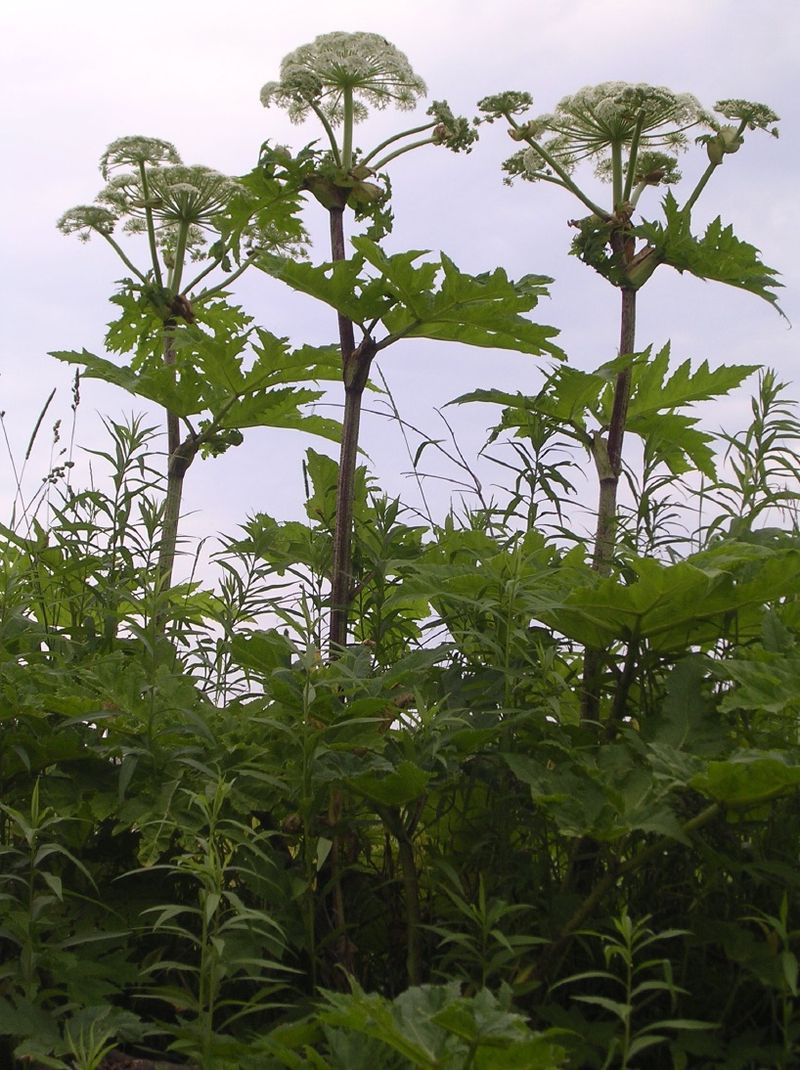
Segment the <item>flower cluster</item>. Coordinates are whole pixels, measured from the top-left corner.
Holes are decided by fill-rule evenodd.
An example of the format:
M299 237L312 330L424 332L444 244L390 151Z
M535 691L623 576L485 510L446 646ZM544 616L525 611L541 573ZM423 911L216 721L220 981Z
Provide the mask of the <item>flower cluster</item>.
M194 260L198 258L205 243L205 229L212 227L216 216L225 210L234 195L242 191L240 183L209 168L184 165L174 145L161 139L138 136L119 138L107 148L100 160L100 170L107 183L94 205L72 208L58 221L58 228L65 234L76 233L81 241L87 241L93 232L109 239L118 223L124 220L123 231L134 234L147 233L149 217L154 228L154 240L163 251L168 267L179 240Z
M176 164L169 166L159 166L148 168L145 181L136 173L123 174L111 179L98 198L114 208L121 214L144 217L146 209L151 209L154 218L166 224L184 224L202 226L209 223L215 215L224 209L230 198L240 187L237 181L206 167Z
M117 222L117 215L108 209L99 205L80 205L72 208L63 214L56 224L58 229L65 235L76 234L81 242L87 242L93 232L108 237L113 233Z
M425 114L432 116L436 121L432 136L432 140L434 144L446 146L455 152L461 151L470 152L473 144L478 138L478 134L465 117L456 117L446 101L434 101Z
M634 178L635 184L652 185L668 185L678 183L682 177L677 165L676 157L658 150L648 150L637 153ZM612 178L612 162L610 158L605 158L596 165L596 174L602 179L609 182Z
M539 116L520 129L525 136L537 140L553 135L542 142L543 148L568 172L584 159L597 160L601 178L608 167L604 162L611 150L629 148L635 144L639 150L668 149L675 151L684 149L687 143L686 130L700 123L708 123L709 118L693 95L677 94L665 87L619 82L608 82L586 88L561 100L553 113ZM542 169L541 157L532 149L525 158L532 178Z
M312 43L302 46L286 56L282 62L279 81L266 83L261 90L261 102L265 107L274 103L286 109L292 121L301 122L312 110L321 114L334 126L344 121L344 92L352 92L354 121L361 121L368 116L368 105L381 109L392 103L400 109L411 109L426 92L425 82L415 74L406 56L379 34L361 32L357 33L334 32L317 37Z
M512 115L524 113L533 103L533 98L529 93L517 91L508 91L488 96L481 99L478 103L478 108L483 114L483 118L475 120L476 125L481 122L491 123L499 119Z
M766 131L775 137L779 136L776 124L779 120L777 114L766 105L741 99L727 99L716 102L713 109L729 120L737 120L751 130L761 129Z
M104 180L108 181L112 171L122 167L132 167L138 171L145 166L165 164L181 164L181 159L174 145L161 139L135 135L120 138L111 143L101 157L99 167Z

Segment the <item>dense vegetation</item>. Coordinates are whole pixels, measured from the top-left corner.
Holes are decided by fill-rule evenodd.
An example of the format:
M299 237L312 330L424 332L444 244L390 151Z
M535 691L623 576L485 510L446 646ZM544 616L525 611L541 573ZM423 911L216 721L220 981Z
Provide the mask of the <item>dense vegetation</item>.
M796 916L798 907L800 546L795 516L800 420L773 373L759 373L749 427L713 437L686 410L738 387L756 368L682 363L635 340L637 293L662 264L747 290L774 304L775 272L718 220L695 237L690 213L719 166L777 120L766 106L728 99L706 113L691 96L611 82L565 98L553 114L526 119L531 97L512 91L482 101L477 125L435 101L425 120L369 149L356 149L355 126L370 105L412 108L425 89L402 55L376 34L330 34L291 54L261 100L320 120L326 149L263 145L257 169L238 180L182 163L172 144L141 136L114 141L100 161L106 185L96 201L65 213L63 232L106 239L126 265L103 358L85 351L54 354L77 367L73 413L82 381L100 377L164 409L168 467L155 425L107 419L107 447L94 451L94 482L82 490L62 463L1 528L0 736L0 1027L5 1065L93 1068L122 1064L122 1051L211 1069L307 1070L795 1066L800 1045ZM521 149L504 165L509 179L555 182L582 205L572 249L622 296L618 357L590 373L568 365L551 328L530 318L550 281L546 276L466 275L446 256L386 252L380 243L392 225L387 168L398 154L434 145L470 153L482 122L504 121ZM499 405L490 443L509 491L487 500L459 448L406 432L416 468L424 450L445 452L475 489L475 509L426 516L384 496L358 457L360 407L376 354L419 337L529 353L542 360L542 387L533 397L481 390L457 399ZM217 551L202 583L178 534L183 486L193 462L236 447L253 425L296 428L341 442L340 463L308 450L306 524L256 512ZM329 307L337 346L292 344L254 323L227 290L244 270L263 271ZM596 535L582 538L571 495L583 455L591 460L598 488ZM306 258L305 202L330 217L331 259ZM708 165L696 187L681 195L676 152L704 151ZM322 383L343 382L343 426L313 411ZM582 168L589 159L611 186L605 207Z

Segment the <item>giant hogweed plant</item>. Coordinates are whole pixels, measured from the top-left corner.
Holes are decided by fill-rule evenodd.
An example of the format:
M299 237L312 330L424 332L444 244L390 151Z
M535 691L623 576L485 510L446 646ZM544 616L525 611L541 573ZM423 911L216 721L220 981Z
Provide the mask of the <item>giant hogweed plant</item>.
M368 117L370 107L412 110L426 91L425 83L412 69L406 56L378 34L338 32L324 35L290 53L282 62L280 81L266 83L260 94L263 105L282 105L295 123L313 115L322 127L328 146L323 153L308 147L294 157L287 150L264 148L264 166L282 173L313 195L329 213L332 264L313 269L282 259L261 264L294 287L331 304L337 312L345 398L331 576L329 647L334 654L347 644L352 595L353 496L363 395L375 355L401 338L413 336L460 340L471 344L509 348L532 353L556 352L549 340L554 331L534 326L519 315L533 308L548 279L530 276L513 285L501 270L479 277L464 276L446 256L438 263L414 264L421 254L414 252L387 257L373 240L390 226L388 164L399 156L430 144L468 153L477 135L464 118L455 117L446 102L434 102L427 111L429 120L392 134L367 151L355 148L355 125ZM343 215L347 207L374 220L368 234L354 240L355 257L347 258ZM360 270L369 264L378 277L363 277ZM387 333L378 340L373 332L380 323Z
M292 349L281 339L253 325L250 319L227 301L228 287L267 252L301 249L306 236L297 217L297 200L286 187L259 172L236 180L204 166L185 166L172 143L138 136L116 139L101 156L100 169L106 183L93 204L70 208L58 222L59 229L84 241L99 235L113 250L129 274L112 300L122 309L119 319L110 325L105 344L113 352L133 355L126 367L84 351L54 353L59 359L81 366L86 376L104 379L163 407L166 415L167 447L167 480L158 570L162 590L170 587L175 562L184 476L197 455L216 455L241 442L243 427L266 425L302 428L337 439L337 424L305 410L319 395L306 381L333 374L329 350Z
M534 307L548 280L534 275L512 284L502 270L476 277L466 276L443 254L439 263L416 263L422 254L415 251L388 256L373 239L389 226L388 183L381 170L398 156L430 143L468 152L476 136L465 119L456 119L445 102L435 102L429 110L430 121L391 135L367 152L354 148L355 124L368 117L368 107L411 109L426 89L403 54L378 34L338 32L322 36L284 58L280 80L263 86L261 103L283 105L296 123L312 113L323 127L329 149L321 154L308 147L293 158L286 150L265 150L261 159L271 175L280 173L298 189L307 189L329 212L332 263L315 267L276 257L260 263L268 272L336 309L345 400L333 527L328 651L336 659L347 646L355 591L353 583L353 533L357 461L362 401L372 362L379 352L405 337L432 337L534 353L560 353L549 340L555 331L534 324L521 315ZM343 965L352 973L354 949L348 935L342 895L342 838L336 834L331 850L334 909ZM353 239L354 257L346 257L344 213L348 206L374 218L369 234ZM342 807L340 790L332 789L331 810L339 814ZM383 326L383 337L376 337L377 326ZM362 337L356 344L356 326Z
M708 468L711 457L699 431L691 438L691 421L674 422L674 408L731 389L750 369L709 371L705 363L693 378L687 362L667 383L665 349L652 362L649 350L636 354L636 309L638 292L661 264L752 292L776 306L776 272L762 263L757 250L715 219L699 239L691 231L691 212L717 169L742 147L747 132L761 130L777 136L777 116L766 105L735 99L718 101L713 114L704 110L693 96L646 84L606 82L561 99L553 113L526 118L533 101L529 93L509 91L480 100L481 122L506 121L511 138L524 146L503 164L509 182L517 178L558 184L591 213L570 223L577 231L571 251L621 291L618 359L598 370L597 390L578 372L556 373L543 392L550 402L541 407L549 415L569 397L565 423L592 455L600 484L592 566L602 577L611 572L615 551L618 485L622 473L624 437L634 415L641 419L637 431L647 440L661 435L663 460L669 465L684 463L693 446ZM682 204L669 188L662 202L664 221L637 220L642 199L649 190L672 186L680 180L677 154L689 147L689 131L702 129L695 142L705 146L709 163ZM589 650L586 657L584 714L594 720L599 714L598 680L602 660L598 651ZM580 164L594 162L596 176L611 184L610 196L601 201L581 177ZM650 393L649 413L630 411L644 382ZM600 425L593 431L586 427L587 410ZM655 394L666 385L669 389L655 405Z

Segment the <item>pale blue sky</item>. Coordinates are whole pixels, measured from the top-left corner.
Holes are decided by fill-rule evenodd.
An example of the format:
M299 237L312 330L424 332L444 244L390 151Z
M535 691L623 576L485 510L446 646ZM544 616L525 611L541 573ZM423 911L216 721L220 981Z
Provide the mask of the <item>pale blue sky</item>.
M53 385L60 389L46 421L69 416L69 370L46 356L48 350L88 348L100 353L114 280L124 273L109 248L96 241L86 246L58 234L54 222L67 207L92 200L101 185L96 162L109 141L130 133L173 140L187 163L202 163L233 174L249 170L265 137L299 146L317 136L313 127L293 128L278 110L261 108L258 89L277 75L282 55L319 34L339 29L379 31L405 52L435 99L447 98L456 111L473 115L477 98L507 88L528 89L542 111L583 85L613 79L644 81L692 92L707 104L731 95L766 102L781 115L781 141L755 135L719 170L695 214L698 225L718 213L783 273L785 311L794 324L800 319L797 198L800 138L796 57L800 43L800 7L795 0L673 0L668 4L651 0L494 0L408 0L402 6L350 0L293 4L231 0L224 7L202 0L126 4L5 0L0 11L0 78L3 82L3 314L0 323L0 404L16 458L20 458L42 403ZM463 269L481 271L502 263L513 277L530 271L555 276L552 299L541 304L537 317L562 329L561 343L576 366L588 368L614 356L617 297L599 277L567 255L575 206L561 190L539 186L503 187L498 165L515 148L497 125L487 130L469 158L432 149L404 158L393 171L396 224L390 247L444 249ZM675 358L773 365L794 380L797 336L763 301L723 287L707 285L662 268L640 298L639 343L672 341ZM187 531L232 530L249 513L260 509L281 517L299 514L303 441L289 432L256 430L223 459L195 463L186 482ZM534 390L538 382L533 358L422 343L394 346L382 364L404 417L439 434L434 407L474 387ZM298 343L334 340L336 326L330 315L254 273L240 288L241 299L259 322ZM400 437L383 419L366 417L362 440L387 491L415 497ZM92 447L100 443L96 410L117 417L144 406L119 392L85 382L76 441ZM492 414L482 407L452 413L466 452L477 450ZM704 411L709 425L739 425L746 417L746 395ZM6 520L14 485L8 457L0 445L0 495ZM29 491L47 468L47 433L29 464ZM688 178L704 165L700 150L683 165ZM308 221L324 236L324 220L311 204ZM387 113L377 117L377 128L394 121Z

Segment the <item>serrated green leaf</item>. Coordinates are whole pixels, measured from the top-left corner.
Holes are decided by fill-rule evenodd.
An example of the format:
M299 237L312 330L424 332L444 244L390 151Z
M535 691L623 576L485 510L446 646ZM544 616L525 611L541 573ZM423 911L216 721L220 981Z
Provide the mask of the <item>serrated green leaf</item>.
M380 318L391 337L418 337L461 342L471 345L562 357L562 351L550 341L558 332L553 328L535 324L523 315L535 306L551 280L545 277L528 276L514 284L502 269L477 276L462 273L446 255L442 253L439 265L425 263L416 267L406 253L388 257L375 243L365 238L355 238L354 244L365 258L376 267L397 300Z
M578 587L569 593L558 608L542 611L538 618L574 639L591 646L604 647L616 640L628 640L633 634L647 639L655 650L685 649L687 643L712 642L730 628L731 614L738 614L739 637L759 633L763 605L800 590L800 552L793 549L772 550L752 544L728 543L690 557L671 566L652 559L638 558L629 563L637 578L626 585L613 578L601 579L590 587Z
M685 361L669 376L670 345L666 344L654 358L648 359L649 351L633 364L631 394L627 415L643 417L692 404L696 402L724 396L740 385L742 381L758 369L759 365L723 365L716 369L710 369L707 361L702 361L693 371L689 360Z
M200 429L209 428L209 434L255 426L268 426L300 429L338 442L341 426L335 421L305 410L323 394L307 383L339 378L339 368L332 347L304 347L293 351L286 341L262 330L233 337L225 330L214 336L196 327L187 327L176 332L173 341L175 364L168 367L157 350L124 367L88 352L53 352L56 359L83 367L85 376L109 382L136 396L147 398L183 418L205 416Z
M706 771L692 778L691 786L718 801L730 806L748 806L767 801L794 790L800 785L800 766L791 764L791 756L771 753L753 752L737 755L727 761L709 761Z
M724 661L720 669L738 685L724 694L720 706L722 711L745 710L776 714L796 713L800 705L800 655L770 654L764 652L760 659L731 658Z
M388 256L377 244L362 236L352 239L356 254L352 259L314 266L278 257L265 258L261 267L293 288L325 302L363 327L381 320L389 336L379 341L382 348L403 337L418 337L463 342L471 345L562 357L562 351L551 341L558 331L532 322L523 315L534 308L551 280L542 276L527 276L517 282L510 281L502 269L476 276L461 272L444 253L438 262L421 260L425 253L417 249ZM362 270L367 263L379 273L371 278Z
M289 668L295 649L291 641L276 629L235 633L231 640L231 654L238 664L249 669L253 669L266 675L279 668Z
M566 1064L567 1055L565 1049L548 1038L546 1033L532 1038L518 1041L510 1045L495 1049L487 1047L478 1048L474 1063L476 1070L553 1070ZM559 1035L557 1030L553 1030L553 1035Z
M772 304L781 312L774 289L783 285L776 280L777 271L767 266L760 260L757 249L752 245L737 238L731 226L723 226L719 216L709 224L702 238L696 238L691 233L691 215L679 207L672 193L668 192L663 202L665 222L643 222L634 232L654 247L661 262L673 267L680 272L688 271L701 279L719 281L755 294Z
M317 265L310 264L287 257L267 256L260 258L257 265L267 273L285 283L298 292L304 293L323 302L362 326L381 317L392 301L392 296L382 284L380 280L370 279L362 273L365 261L362 256L358 255L350 259ZM422 253L416 252L403 255L417 257Z
M349 786L371 800L385 806L402 806L420 797L425 790L430 779L430 774L410 761L402 761L394 771L384 776L369 773L348 779Z

